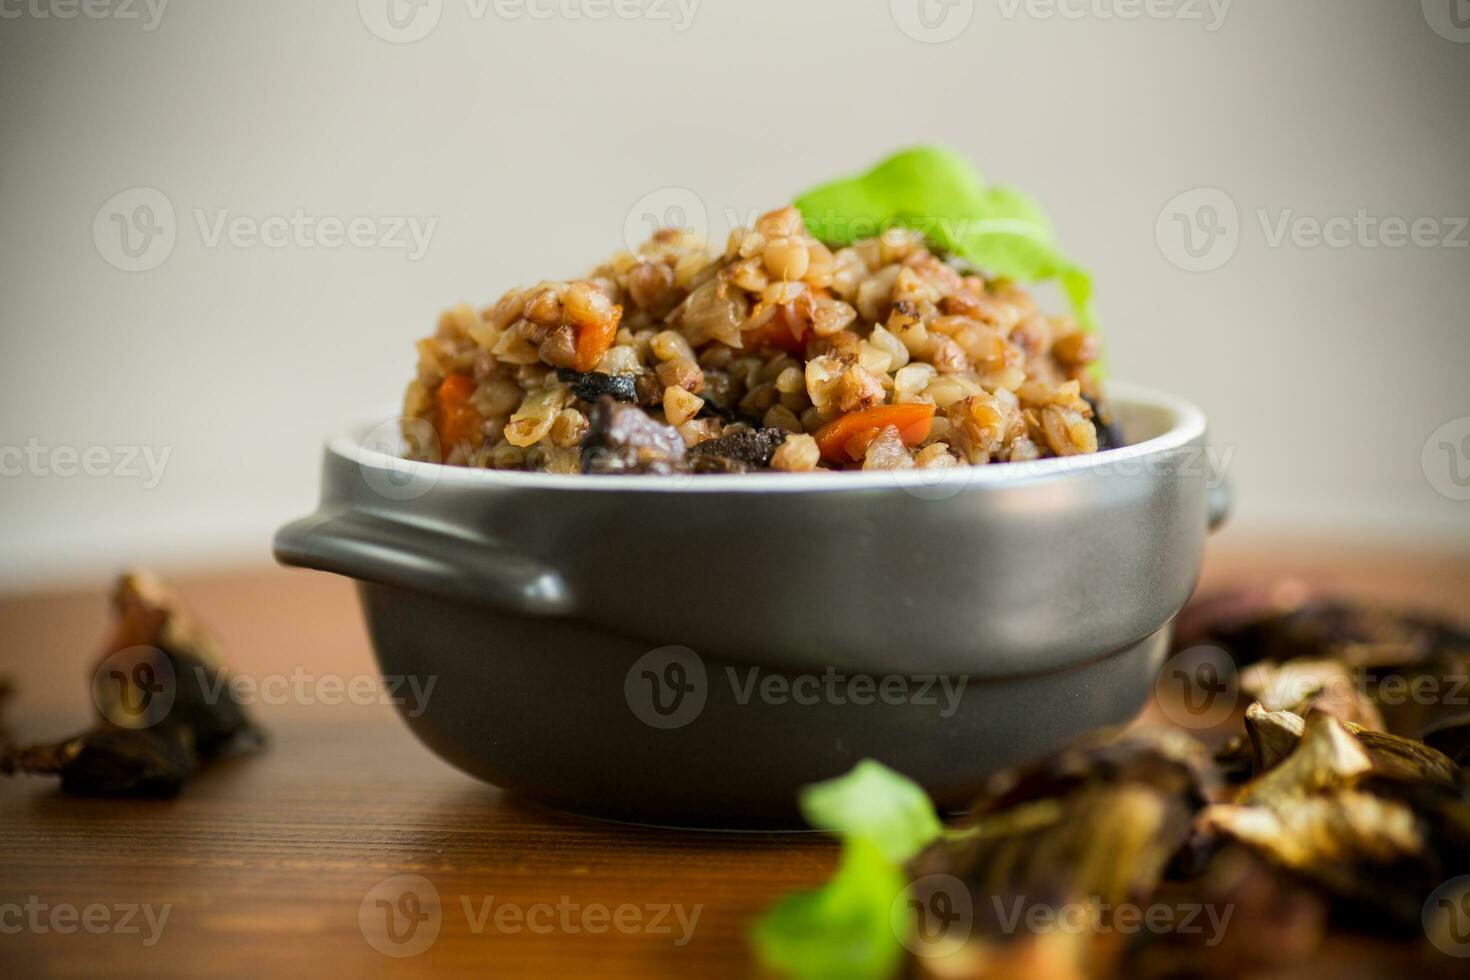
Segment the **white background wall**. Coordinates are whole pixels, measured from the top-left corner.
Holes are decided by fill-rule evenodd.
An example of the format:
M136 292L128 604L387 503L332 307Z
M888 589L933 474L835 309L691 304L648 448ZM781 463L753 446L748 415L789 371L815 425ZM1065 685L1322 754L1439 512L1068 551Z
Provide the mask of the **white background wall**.
M489 302L514 283L579 273L617 247L639 199L666 186L695 190L718 234L727 208L744 215L910 143L944 141L1044 201L1067 247L1095 270L1114 374L1191 396L1210 412L1218 441L1232 448L1240 533L1289 531L1470 541L1470 504L1436 493L1420 461L1426 438L1445 421L1470 415L1470 248L1271 245L1259 216L1460 218L1470 214L1470 31L1455 32L1445 0L1301 0L1152 0L1168 17L1120 18L1130 0L1063 0L1073 19L1043 4L993 0L926 0L936 31L964 29L944 44L914 39L913 0L699 0L686 30L673 0L617 0L672 19L589 19L599 0L428 0L410 30L438 24L412 44L381 40L383 0L172 0L154 26L143 0L110 17L61 19L66 0L2 0L0 27L0 446L145 446L170 453L161 483L145 489L135 477L0 476L0 582L21 585L103 571L123 561L265 561L271 528L313 504L319 438L346 417L396 402L413 363L412 343L451 301ZM196 217L290 215L297 208L314 217L437 220L426 255L414 262L398 249L209 245ZM1213 272L1182 272L1159 244L1155 226L1175 195L1201 186L1223 189L1239 212L1237 252ZM94 240L93 221L111 196L137 186L160 190L176 213L176 243L158 267L129 274L110 265Z

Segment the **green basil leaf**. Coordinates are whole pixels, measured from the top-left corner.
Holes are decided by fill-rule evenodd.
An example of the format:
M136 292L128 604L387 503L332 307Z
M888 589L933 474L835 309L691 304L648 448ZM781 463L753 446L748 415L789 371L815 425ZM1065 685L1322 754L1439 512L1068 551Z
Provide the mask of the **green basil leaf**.
M855 837L845 843L841 861L833 878L822 888L786 896L760 920L752 932L752 941L761 964L774 973L804 980L877 980L896 974L903 951L890 917L892 905L908 884L903 873L873 841Z
M835 876L822 888L785 897L758 922L751 936L761 962L773 972L806 980L821 978L884 978L897 972L903 953L893 906L908 884L902 864L944 832L934 807L921 786L873 760L862 760L846 775L805 787L800 794L801 811L812 826L837 834L844 842L843 855Z
M939 248L968 260L991 276L1028 283L1058 280L1071 301L1080 324L1089 330L1095 327L1090 275L1065 255L1055 241L1049 221L1038 203L1011 187L989 186L964 157L940 147L922 147L898 152L863 175L836 180L799 196L795 202L812 234L830 245L845 245L895 226L913 228Z
M942 248L952 248L955 240L954 226L971 217L974 206L984 195L984 186L978 174L964 157L947 150L932 147L901 151L862 175L838 180L803 194L795 201L811 234L827 243L843 245L875 235L887 227L900 225L922 231Z
M942 827L932 803L925 792L918 784L871 759L860 762L846 775L802 788L799 800L802 813L813 827L830 832L845 840L860 838L874 843L890 862L897 864L907 861L940 835Z

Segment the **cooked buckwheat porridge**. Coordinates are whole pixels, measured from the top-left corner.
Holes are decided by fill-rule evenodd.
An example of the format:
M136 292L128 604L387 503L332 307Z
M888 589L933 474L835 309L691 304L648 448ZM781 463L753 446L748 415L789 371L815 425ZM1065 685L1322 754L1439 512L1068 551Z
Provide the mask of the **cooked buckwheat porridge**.
M808 234L795 207L765 213L752 229L736 229L718 256L693 234L664 228L633 253L620 252L585 278L512 290L483 311L462 305L443 313L433 335L418 342L417 377L406 390L404 431L411 457L463 466L572 473L709 473L953 467L1092 453L1118 442L1090 366L1099 356L1096 335L1078 329L1069 317L1044 314L1026 291L931 252L919 235L899 227L834 251Z

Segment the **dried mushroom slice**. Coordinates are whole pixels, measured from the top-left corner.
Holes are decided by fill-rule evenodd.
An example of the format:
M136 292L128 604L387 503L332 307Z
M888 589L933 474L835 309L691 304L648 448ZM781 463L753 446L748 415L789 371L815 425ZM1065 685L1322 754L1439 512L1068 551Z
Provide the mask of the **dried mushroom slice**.
M1422 742L1345 723L1344 728L1368 754L1374 775L1409 780L1421 780L1455 786L1462 776L1460 768L1451 758ZM1253 703L1247 711L1245 721L1253 749L1256 774L1264 773L1289 755L1296 748L1304 733L1306 723L1301 716L1289 711L1268 711L1260 703Z
M1081 742L1027 766L1010 769L993 776L973 811L977 816L1010 808L1025 801L1051 799L1087 785L1113 785L1136 783L1151 786L1171 796L1177 796L1197 810L1218 793L1218 774L1204 746L1185 732L1169 729L1147 728L1116 735L1105 734Z
M57 743L22 747L0 747L0 774L60 775L64 792L88 796L165 796L177 793L199 763L188 728L170 727L137 730L104 726Z
M1128 735L1109 746L1088 743L994 778L966 830L922 854L910 870L917 875L942 871L961 876L974 899L976 932L959 956L941 961L913 960L918 972L933 976L986 975L1021 964L1036 973L1139 976L1309 975L1320 964L1346 962L1324 938L1338 928L1419 938L1424 896L1470 866L1470 779L1459 763L1470 757L1470 713L1455 705L1470 664L1465 632L1438 620L1315 598L1297 583L1279 583L1195 605L1179 618L1180 645L1220 642L1244 670L1239 687L1255 699L1245 712L1244 732L1203 763L1198 743L1139 742ZM986 901L1025 899L1016 909L1065 901L1085 890L1101 895L1144 895L1151 904L1182 902L1232 910L1231 926L1217 946L1180 934L1138 936L1119 953L1116 941L1091 928L1069 946L1048 935L1006 932L984 908ZM1393 954L1351 961L1366 976L1441 975L1443 962L1424 960L1422 943L1369 944Z
M1328 660L1294 660L1284 663L1265 662L1256 664L1241 673L1240 688L1269 710L1285 710L1304 716L1311 710L1322 711L1367 729L1382 730L1385 724L1378 708L1366 695L1352 668L1340 661Z
M1372 758L1375 774L1407 780L1419 780L1454 785L1458 783L1462 774L1460 767L1449 756L1422 742L1381 732L1363 730L1353 732Z
M1266 708L1259 702L1254 702L1248 707L1245 717L1245 724L1252 751L1253 773L1258 775L1273 767L1292 752L1296 747L1304 731L1304 719L1293 711L1281 710L1273 711Z
M1221 781L1228 787L1237 787L1248 781L1257 770L1254 747L1248 734L1243 733L1230 736L1213 754L1212 760L1218 771Z
M1304 720L1295 747L1240 789L1232 803L1208 807L1200 818L1203 832L1236 840L1283 867L1314 882L1334 895L1387 914L1392 924L1408 924L1441 866L1427 825L1408 802L1372 791L1369 780L1402 781L1408 771L1402 747L1383 748L1390 736L1360 730L1355 733L1333 716L1316 711ZM1298 725L1291 712L1270 712L1256 706L1246 715L1253 743L1265 758L1282 750ZM1447 785L1417 777L1415 785ZM1377 742L1377 754L1365 742Z
M1238 977L1251 975L1298 976L1294 968L1310 964L1328 933L1330 913L1329 901L1318 889L1244 845L1230 840L1215 850L1206 866L1186 879L1164 882L1150 903L1199 910L1195 928L1145 932L1129 948L1123 969L1116 975L1129 978Z
M94 696L103 720L120 727L140 728L163 724L189 728L199 755L214 756L238 743L251 744L262 737L236 700L229 696L229 674L220 662L218 642L183 608L179 599L160 579L148 571L134 570L119 578L113 592L114 626L94 672Z
M1323 713L1314 713L1306 719L1302 736L1294 749L1276 765L1257 776L1240 789L1233 802L1241 805L1282 810L1313 795L1350 786L1361 776L1372 770L1372 760L1358 740L1333 716Z
M1292 801L1284 806L1222 804L1209 807L1201 818L1205 828L1243 843L1277 863L1343 898L1382 910L1400 925L1414 921L1423 898L1435 881L1435 871L1422 825L1411 808L1402 802L1347 788Z
M1443 783L1373 775L1363 781L1359 788L1383 798L1398 801L1408 806L1422 821L1427 842L1444 877L1459 873L1470 866L1470 790L1463 786L1450 786Z
M181 609L174 594L150 573L137 571L122 576L114 591L115 622L93 676L93 697L101 718L91 730L57 743L21 746L0 739L0 774L60 775L64 791L80 795L125 796L174 794L205 760L235 745L257 745L263 737L228 693L228 673L218 661L214 640Z
M1269 654L1250 641L1248 632L1253 625L1279 617L1299 608L1311 599L1312 591L1306 583L1295 579L1255 580L1224 590L1197 596L1181 611L1176 621L1175 646L1180 649L1209 644L1225 646L1242 667Z
M1379 667L1420 663L1438 651L1449 649L1470 650L1470 634L1460 626L1437 617L1387 608L1380 605L1315 597L1301 583L1280 583L1263 591L1277 599L1257 604L1261 614L1224 618L1206 632L1210 639L1247 654L1249 661L1268 659L1280 662L1297 659L1337 659L1352 666ZM1222 599L1207 600L1224 606Z
M1443 718L1420 730L1417 735L1425 744L1438 750L1462 766L1470 762L1470 711Z
M969 893L974 922L962 950L942 960L946 969L979 964L1028 964L1042 975L1087 976L1110 971L1121 950L1119 933L1107 919L1120 904L1146 902L1190 835L1195 814L1214 789L1212 769L1203 747L1185 734L1144 730L1110 740L1097 739L995 777L968 822L917 857L909 868L917 887L958 880ZM1059 910L1080 910L1079 915L1102 917L1086 930L1059 927L1034 931L1025 924L1037 917L1054 922ZM940 964L926 959L922 964L937 974Z
M1365 683L1384 718L1386 731L1421 739L1430 730L1465 714L1470 701L1470 649L1443 648L1412 664L1371 665L1364 668Z
M965 889L971 914L959 951L946 950L942 961L920 957L925 966L958 968L965 964L1026 963L1043 973L1028 975L1091 976L1110 973L1120 951L1118 926L1111 918L1120 907L1146 904L1190 831L1192 811L1178 799L1147 785L1134 783L1116 786L1088 785L1057 798L1039 799L985 815L958 836L936 844L913 861L911 898L936 913L957 904L949 889Z
M983 893L1030 895L1039 899L1050 893L1081 901L1095 897L1109 905L1146 896L1157 884L1171 858L1187 836L1189 812L1181 803L1148 786L1126 785L1118 788L1088 789L1073 794L1060 803L1057 821L1006 835L982 832L977 839L975 872L969 877Z
M1426 720L1417 699L1379 696L1378 683L1400 676L1415 682L1425 672L1438 675L1465 691L1466 670L1470 668L1470 633L1461 625L1442 618L1367 603L1318 597L1306 583L1292 579L1258 581L1195 599L1179 616L1175 643L1180 649L1208 643L1223 646L1241 666L1267 661L1281 665L1291 661L1334 661L1356 674L1354 688L1378 708L1393 733L1414 736ZM1383 728L1371 718L1346 718L1369 727ZM1270 708L1294 707L1262 697Z

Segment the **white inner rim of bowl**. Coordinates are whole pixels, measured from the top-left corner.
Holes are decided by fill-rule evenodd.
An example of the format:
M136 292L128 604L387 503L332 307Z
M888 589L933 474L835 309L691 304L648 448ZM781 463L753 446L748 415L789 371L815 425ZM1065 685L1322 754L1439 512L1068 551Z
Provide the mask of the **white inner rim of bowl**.
M432 471L435 481L458 486L492 485L566 490L700 492L801 492L961 485L1014 484L1072 473L1101 472L1186 446L1205 435L1207 425L1204 414L1188 401L1166 393L1124 382L1106 381L1107 402L1126 438L1135 439L1141 431L1149 436L1119 448L1077 456L1049 458L1028 462L932 469L790 473L770 472L716 475L583 475L483 469L413 461L363 445L366 438L401 417L396 413L386 413L361 421L327 441L330 451L367 469L391 469L401 475Z

